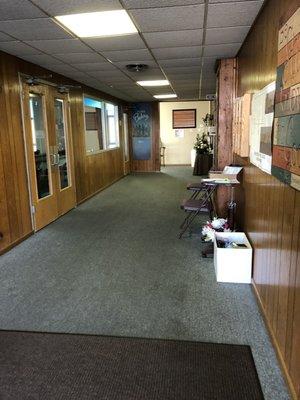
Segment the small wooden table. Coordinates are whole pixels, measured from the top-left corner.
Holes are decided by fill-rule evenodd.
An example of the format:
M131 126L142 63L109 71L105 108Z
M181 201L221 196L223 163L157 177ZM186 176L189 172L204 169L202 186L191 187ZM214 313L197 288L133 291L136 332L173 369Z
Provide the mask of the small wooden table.
M213 155L211 154L204 154L196 153L195 163L194 166L193 175L201 176L208 175L208 173L212 166L213 162Z

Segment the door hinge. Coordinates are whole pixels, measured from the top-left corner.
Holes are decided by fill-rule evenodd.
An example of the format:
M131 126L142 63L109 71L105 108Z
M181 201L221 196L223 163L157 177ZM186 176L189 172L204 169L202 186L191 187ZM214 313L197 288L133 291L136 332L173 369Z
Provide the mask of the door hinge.
M31 207L31 213L34 214L35 214L36 210L35 206L33 204Z

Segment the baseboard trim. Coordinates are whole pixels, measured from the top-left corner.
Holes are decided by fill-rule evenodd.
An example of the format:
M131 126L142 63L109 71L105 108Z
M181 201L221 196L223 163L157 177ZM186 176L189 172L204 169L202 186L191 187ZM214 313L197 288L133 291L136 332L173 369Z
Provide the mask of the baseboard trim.
M1 250L0 253L0 255L2 255L7 252L9 251L16 246L34 234L34 233L33 229L32 231L28 233L21 238L20 238L13 242L9 244L6 248Z
M192 169L191 164L165 164L166 168L168 166L190 166Z
M289 390L291 396L293 400L298 400L298 395L297 397L296 391L289 373L285 363L284 358L279 347L277 340L267 316L265 309L254 280L252 278L252 283L251 287L255 295L260 309L266 326L273 346L275 350L284 379Z
M81 204L90 199L101 192L102 191L106 189L115 183L122 179L128 175L124 175L117 178L108 184L102 187L95 192L93 193L81 200L76 203L77 206Z

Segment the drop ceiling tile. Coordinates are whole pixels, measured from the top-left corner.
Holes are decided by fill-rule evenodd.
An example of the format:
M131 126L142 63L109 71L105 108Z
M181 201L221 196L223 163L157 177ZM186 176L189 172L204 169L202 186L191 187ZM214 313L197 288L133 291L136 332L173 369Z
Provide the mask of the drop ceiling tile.
M203 57L203 64L202 69L205 70L214 70L216 66L217 60L218 60L217 57Z
M177 74L173 75L171 74L167 74L168 79L172 81L172 80L177 81L192 79L193 80L199 79L200 75L200 72L195 73L195 72L193 73Z
M198 58L201 56L202 48L201 46L193 46L189 47L174 47L170 48L154 49L152 50L155 57L159 60L172 59L176 59L176 58L180 59L185 58Z
M138 50L131 50L115 51L111 51L103 52L103 55L112 61L117 61L130 60L130 63L133 63L141 59L147 60L151 60L153 59L150 53L147 49L140 49Z
M174 92L172 88L169 86L167 87L161 87L152 88L150 87L146 89L153 95L158 95L172 93Z
M41 65L48 68L52 65L57 65L62 64L64 63L59 60L46 54L39 54L37 55L31 55L23 56L23 59L36 64Z
M196 73L200 74L201 68L200 64L199 66L181 67L165 67L164 70L166 74L174 75L178 74L181 75L185 73L188 74Z
M198 58L194 58L174 59L161 59L160 58L159 63L163 68L168 67L180 67L197 66L201 66L201 59L200 57Z
M233 44L212 45L205 46L204 51L204 56L214 56L222 58L229 57L234 57L238 51L242 44L243 43L237 43Z
M0 42L5 41L3 42L8 41L14 41L17 40L8 35L2 32L0 32Z
M145 9L138 9L130 11L130 13L133 17L142 32L152 32L156 31L160 32L162 28L166 31L174 31L186 29L188 23L189 29L199 29L203 28L204 10L204 4L199 4L197 5L193 5L178 7L153 8Z
M184 80L180 81L172 80L171 82L173 86L176 90L185 89L192 89L196 87L199 87L200 82L198 78L197 80Z
M239 27L217 28L213 28L207 29L206 34L206 39L205 43L206 45L211 44L234 43L239 43L243 42L250 28L250 26L237 26Z
M91 71L99 71L110 70L114 69L114 67L111 63L103 61L104 62L95 62L89 63L91 62L85 63L73 63L72 65L78 69L84 71L88 72Z
M80 80L79 81L84 84L91 87L96 87L97 84L99 84L99 81L96 79L92 77L91 77L87 76L89 77L84 77L80 78Z
M41 53L41 51L31 47L19 41L12 41L8 42L0 42L0 50L1 50L10 54L21 57L24 55L39 54Z
M253 22L259 11L262 4L261 1L244 1L242 2L227 3L213 4L209 4L208 11L207 28L217 27L219 28L223 27L244 26L251 26Z
M34 5L29 1L25 0L0 0L0 20L21 19L28 19L32 18L47 17L39 8Z
M123 1L125 8L129 9L142 8L148 8L165 7L178 6L182 6L183 4L183 0L150 0L152 1L146 0L125 0ZM203 4L205 0L184 0L184 5L188 5L197 4L195 3Z
M129 89L132 90L136 89L137 85L138 84L136 84L132 82L133 83L125 82L117 82L119 83L115 84L116 87L122 89L122 90L126 90L128 91Z
M86 79L90 78L89 77L88 75L83 72L79 71L69 71L68 73L68 77L69 77L75 80Z
M119 36L103 38L97 38L83 39L87 44L97 51L109 51L128 50L145 49L146 46L141 38L137 33L133 35Z
M39 18L35 19L17 20L4 21L0 21L0 30L19 39L24 41L29 40L57 39L63 39L72 38L72 36L60 27L49 18Z
M198 80L192 81L184 81L180 82L174 81L171 82L173 87L177 90L193 90L198 87L199 87L200 82L199 79Z
M58 65L53 65L49 66L49 69L54 72L61 74L65 74L79 72L76 69L66 64L56 64Z
M105 77L112 79L117 78L115 79L121 78L121 80L126 79L124 80L129 80L129 78L124 75L124 73L116 69L112 71L91 71L90 70L89 75L98 79Z
M55 54L55 57L67 63L72 64L82 63L86 62L88 63L105 62L105 60L103 57L96 53L90 52L86 53L79 53L59 54Z
M196 30L171 31L165 32L157 32L145 33L144 37L147 43L150 48L157 48L172 47L202 45L203 31L201 28Z
M106 11L118 9L122 9L119 0L73 0L69 1L65 0L35 0L35 3L45 11L53 16L68 14L85 13L89 12L102 11Z
M87 46L83 44L80 40L76 39L57 39L55 40L43 40L25 41L30 45L50 54L73 53L79 53L92 52L92 50Z

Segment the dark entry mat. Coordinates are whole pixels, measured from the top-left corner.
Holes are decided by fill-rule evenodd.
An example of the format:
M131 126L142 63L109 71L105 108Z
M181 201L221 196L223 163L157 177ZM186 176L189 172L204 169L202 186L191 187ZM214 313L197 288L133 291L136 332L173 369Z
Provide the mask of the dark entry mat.
M35 333L27 332L0 331L0 398L4 400L51 400L162 400L261 400L263 396L251 352L249 346L180 341L68 334Z

